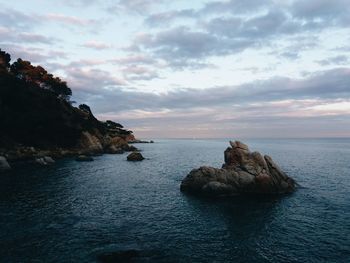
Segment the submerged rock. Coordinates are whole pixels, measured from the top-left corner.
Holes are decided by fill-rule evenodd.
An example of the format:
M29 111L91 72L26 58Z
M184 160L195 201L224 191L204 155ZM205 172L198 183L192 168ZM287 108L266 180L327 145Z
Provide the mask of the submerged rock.
M0 171L10 170L11 168L11 167L7 161L7 159L5 157L1 156L0 157Z
M144 160L144 158L141 153L137 152L133 152L127 156L127 160L130 161L140 161Z
M48 156L43 156L45 157L36 158L35 161L36 164L43 165L43 166L50 165L54 164L55 162L52 158Z
M272 158L266 155L264 157L258 152L250 152L248 146L238 141L230 142L231 147L227 148L224 153L225 161L221 169L209 167L202 167L192 170L181 183L181 190L185 192L218 196L221 195L233 195L246 193L255 194L279 194L290 193L294 191L296 184L294 180L286 175L272 159Z
M94 160L91 156L81 155L80 155L74 160L81 162L90 162Z
M127 251L123 251L111 252L98 255L97 258L98 262L105 263L127 262L133 262L133 260L138 258L141 256L140 251L136 250L125 250Z

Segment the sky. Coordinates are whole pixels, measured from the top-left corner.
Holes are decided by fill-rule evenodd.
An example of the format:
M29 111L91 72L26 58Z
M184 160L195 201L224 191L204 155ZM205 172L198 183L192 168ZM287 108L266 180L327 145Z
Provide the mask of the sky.
M16 1L0 0L0 48L11 54L13 60L20 58L31 61L35 65L40 65L66 81L73 92L72 101L88 104L98 119L117 121L133 131L138 138L255 138L350 137L350 0L344 0L175 0L20 0Z

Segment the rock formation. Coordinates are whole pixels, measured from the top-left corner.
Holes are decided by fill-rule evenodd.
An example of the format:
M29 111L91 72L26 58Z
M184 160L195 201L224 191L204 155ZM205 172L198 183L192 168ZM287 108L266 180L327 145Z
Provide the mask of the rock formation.
M264 157L258 152L250 152L248 146L238 141L230 142L231 147L227 148L224 153L225 162L221 169L209 167L202 167L192 170L181 183L181 190L185 192L203 194L216 196L225 195L250 194L279 194L290 193L295 190L296 184L294 180L286 175L272 159L272 158L266 155Z
M141 153L137 152L133 152L127 156L127 161L140 161L144 160L144 158Z

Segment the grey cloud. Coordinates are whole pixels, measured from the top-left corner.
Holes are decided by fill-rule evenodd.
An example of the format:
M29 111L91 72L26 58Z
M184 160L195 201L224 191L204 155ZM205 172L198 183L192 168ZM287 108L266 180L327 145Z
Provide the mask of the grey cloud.
M12 60L14 60L18 58L21 58L25 60L28 60L34 63L40 63L44 65L44 64L48 63L53 60L65 58L67 58L67 53L61 51L53 50L45 50L47 49L29 47L15 44L8 44L4 43L6 44L1 44L1 48L7 52L11 54Z
M129 65L127 66L136 65L154 65L158 64L157 60L149 56L148 56L141 54L132 54L134 55L124 56L126 57L117 58L109 60L111 63L119 65Z
M178 27L166 31L160 32L155 35L145 35L137 40L137 45L147 51L151 51L154 55L163 59L167 62L170 67L181 68L191 65L198 68L207 65L205 60L203 60L209 56L220 55L225 55L241 51L248 46L253 46L255 43L248 39L237 39L233 41L229 39L221 39L214 35L201 31L192 31L188 28L184 27Z
M202 30L193 30L185 26L181 26L161 31L152 35L147 34L137 38L134 43L134 50L142 50L152 52L154 56L158 56L167 61L169 65L175 68L183 68L192 65L196 62L205 63L206 58L214 56L223 56L238 53L250 48L257 48L266 47L279 40L283 37L297 36L308 31L309 23L304 23L300 21L292 21L284 11L276 9L277 10L270 10L266 13L257 15L249 18L236 17L224 18L214 18L203 24ZM294 59L298 57L300 51L304 48L300 46L294 50L282 51L278 55Z
M247 0L243 1L239 0L231 0L229 1L218 1L208 2L205 6L200 12L205 13L245 13L247 12L251 14L252 10L258 11L263 8L269 6L272 2L269 0Z
M1 39L0 43L35 43L46 44L50 44L54 43L55 39L50 37L47 37L42 35L31 33L18 33L17 30L10 29L8 28L4 28L0 26L0 39Z
M117 87L122 86L126 84L124 80L118 78L113 76L108 72L103 70L97 69L91 68L93 69L89 69L75 68L68 67L64 70L67 76L68 85L72 87L74 91L90 94L97 96L103 96L104 92L105 92L111 87Z
M168 25L177 19L190 18L197 22L197 30L182 26L160 31L142 39L137 39L132 46L134 50L141 50L141 48L167 60L172 67L183 68L199 60L205 63L204 59L214 56L220 56L238 53L250 48L266 47L275 44L282 39L293 37L301 37L306 34L317 34L326 29L337 27L347 27L350 23L350 5L346 4L347 0L337 0L333 1L321 0L278 2L270 0L261 1L255 0L244 1L233 0L229 1L208 1L203 8L196 9L175 10L152 14L145 19L145 23L153 26L160 25ZM276 52L276 56L297 59L302 51L317 45L317 41L308 44L304 40L304 44L300 43L298 48ZM198 31L198 25L202 26Z
M335 23L342 23L349 20L349 10L350 12L349 2L346 0L334 0L330 1L326 0L313 0L305 1L301 0L297 0L293 2L291 7L292 13L295 17L299 17L305 19L323 19L328 21L326 22L330 24Z
M31 15L28 15L18 11L11 9L3 9L1 10L0 11L0 25L9 28L21 29L21 30L25 29L29 29L40 24L41 24L41 22L39 18L35 16Z
M152 14L145 19L145 23L151 26L166 26L170 24L172 22L177 19L184 18L195 18L196 15L198 15L196 11L192 9L185 9L183 10L176 10L165 12Z
M98 113L115 112L126 110L138 110L183 109L191 109L203 107L207 108L226 105L233 105L237 104L242 105L250 103L295 99L325 99L350 98L350 68L340 68L327 71L319 72L304 79L292 79L284 77L274 78L263 81L257 81L239 86L225 87L215 87L203 90L193 89L179 89L167 93L157 94L142 92L135 92L117 88L103 91L99 90L99 97L95 99L93 90L90 103L95 106ZM85 92L83 100L89 100L89 94ZM100 86L96 86L91 88L102 87L100 82ZM112 103L118 101L118 104Z
M159 78L157 71L148 67L141 66L137 66L133 65L135 66L129 66L122 68L122 71L126 79L131 80L150 80L154 79Z
M324 66L329 65L346 65L350 63L349 58L348 56L342 55L337 55L339 56L330 57L326 59L315 61L319 64Z
M119 0L109 6L107 10L111 13L120 12L125 12L125 11L130 13L143 14L150 12L153 8L160 4L161 4L166 1L164 0Z

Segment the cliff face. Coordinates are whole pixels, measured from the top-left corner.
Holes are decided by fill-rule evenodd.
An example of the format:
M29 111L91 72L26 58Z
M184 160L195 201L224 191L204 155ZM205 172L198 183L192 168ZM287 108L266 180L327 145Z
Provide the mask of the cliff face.
M25 158L44 152L49 152L54 156L61 156L78 153L104 153L108 148L128 150L130 147L127 142L134 139L132 132L124 129L122 125L111 121L103 122L96 119L87 105L81 105L75 108L70 101L71 92L66 83L48 73L40 66L32 66L29 61L18 60L11 65L9 54L0 50L0 155L8 155L10 159Z

